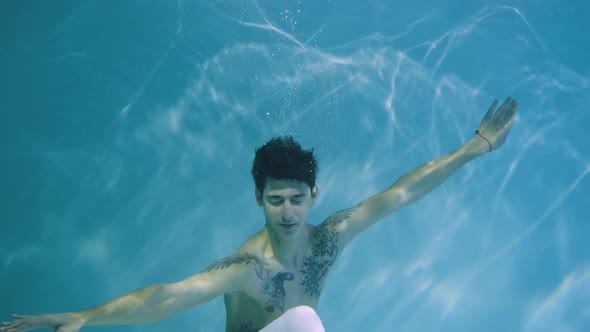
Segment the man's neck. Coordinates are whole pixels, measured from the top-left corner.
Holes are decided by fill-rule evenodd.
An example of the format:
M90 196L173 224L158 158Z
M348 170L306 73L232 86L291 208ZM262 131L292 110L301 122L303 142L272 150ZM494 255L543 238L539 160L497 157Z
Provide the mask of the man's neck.
M273 255L278 262L287 268L295 268L303 260L308 244L309 230L307 225L302 225L302 228L298 234L294 234L289 237L282 237L276 234L269 228L265 226L265 233L268 240L268 246L266 252Z

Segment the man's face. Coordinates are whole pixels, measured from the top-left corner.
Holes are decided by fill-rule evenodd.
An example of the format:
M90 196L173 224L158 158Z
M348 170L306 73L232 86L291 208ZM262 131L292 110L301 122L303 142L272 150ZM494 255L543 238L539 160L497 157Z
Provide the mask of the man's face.
M267 178L262 193L256 192L257 204L264 209L267 227L274 233L282 237L292 236L305 229L309 210L316 200L317 194L317 186L312 189L304 182L289 180L280 180L272 178Z

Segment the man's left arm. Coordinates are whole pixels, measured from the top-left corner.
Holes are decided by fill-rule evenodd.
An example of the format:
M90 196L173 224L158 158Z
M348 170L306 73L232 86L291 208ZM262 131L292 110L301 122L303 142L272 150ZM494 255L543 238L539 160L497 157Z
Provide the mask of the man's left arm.
M497 100L493 103L481 122L479 128L472 139L458 149L437 158L400 177L395 183L385 190L369 198L352 208L336 214L342 216L334 226L338 229L341 244L346 244L357 235L378 221L402 207L418 200L437 187L453 174L457 170L470 161L482 155L499 148L505 141L511 127L512 120L518 108L517 101L508 97L496 111ZM325 221L334 220L329 218Z

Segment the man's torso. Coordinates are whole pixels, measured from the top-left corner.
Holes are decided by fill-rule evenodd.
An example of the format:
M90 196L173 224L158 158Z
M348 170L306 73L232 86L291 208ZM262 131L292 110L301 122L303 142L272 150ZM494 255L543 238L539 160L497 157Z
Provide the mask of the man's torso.
M246 274L243 280L242 291L226 294L224 299L226 308L227 320L226 332L246 332L259 330L291 308L303 305L316 308L326 277L338 255L337 234L328 227L308 225L310 232L309 240L303 259L293 266L288 267L280 264L274 257L265 257L264 252L259 244L263 242L261 232L247 240L240 250L231 259L236 263L247 265Z

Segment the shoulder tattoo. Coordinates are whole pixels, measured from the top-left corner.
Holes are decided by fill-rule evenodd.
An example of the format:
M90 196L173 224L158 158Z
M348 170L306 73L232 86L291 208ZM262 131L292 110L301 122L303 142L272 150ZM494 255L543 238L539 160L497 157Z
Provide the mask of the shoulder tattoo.
M237 254L223 258L215 262L206 268L203 272L210 272L210 271L226 269L235 264L249 264L258 260L254 257L246 253L241 254Z
M340 224L345 220L349 218L356 209L356 207L351 207L353 208L346 209L335 213L327 218L322 224L323 225L331 226L335 226Z

